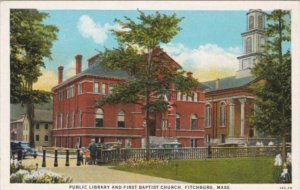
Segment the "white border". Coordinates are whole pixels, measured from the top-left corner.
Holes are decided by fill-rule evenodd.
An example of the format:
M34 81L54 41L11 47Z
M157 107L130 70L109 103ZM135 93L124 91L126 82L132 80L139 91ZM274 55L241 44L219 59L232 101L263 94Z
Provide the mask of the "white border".
M288 189L290 187L295 190L300 189L299 180L300 179L299 172L300 167L299 162L300 155L299 151L300 131L299 123L300 104L299 89L300 63L299 57L300 43L299 39L300 31L299 23L300 13L300 2L294 1L217 1L130 1L90 1L77 1L73 2L63 1L46 2L38 1L1 1L0 29L1 41L0 57L1 61L0 68L0 85L1 89L0 100L0 126L1 140L0 153L1 168L0 176L1 184L0 189L6 190L23 189L62 189L69 189L68 185L51 184L49 185L23 184L9 184L9 159L7 155L9 154L9 125L10 119L9 108L10 107L9 86L9 8L29 8L66 10L70 9L77 10L83 9L116 10L134 10L138 9L143 10L237 10L262 9L266 10L279 9L283 9L292 10L292 99L292 119L293 165L293 185L262 184L233 184L229 185L231 190L252 190L256 188L262 190ZM212 184L216 188L216 184Z

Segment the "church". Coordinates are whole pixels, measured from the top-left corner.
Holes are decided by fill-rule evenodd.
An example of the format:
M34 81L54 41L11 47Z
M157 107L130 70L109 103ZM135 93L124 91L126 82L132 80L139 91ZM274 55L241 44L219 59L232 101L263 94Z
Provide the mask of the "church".
M256 82L256 78L251 74L251 70L255 65L258 58L263 52L263 46L266 41L265 27L266 23L266 13L260 10L250 10L247 14L247 31L241 34L243 43L243 55L237 57L239 64L239 69L234 76L227 77L205 82L203 84L207 86L205 94L205 140L206 144L221 144L226 143L251 144L250 140L256 138L258 134L254 127L250 125L249 119L253 113L255 107L254 102L254 96L251 89L251 85Z

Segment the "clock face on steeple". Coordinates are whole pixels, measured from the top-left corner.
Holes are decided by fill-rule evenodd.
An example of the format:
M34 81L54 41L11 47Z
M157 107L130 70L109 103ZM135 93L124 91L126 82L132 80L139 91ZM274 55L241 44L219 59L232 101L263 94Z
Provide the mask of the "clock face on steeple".
M243 44L243 55L238 57L239 61L239 70L237 73L237 77L244 77L249 76L251 75L250 70L250 69L254 67L257 56L261 55L263 51L263 46L265 43L266 38L265 37L265 27L266 13L260 10L250 10L247 14L247 31L243 33L242 32Z

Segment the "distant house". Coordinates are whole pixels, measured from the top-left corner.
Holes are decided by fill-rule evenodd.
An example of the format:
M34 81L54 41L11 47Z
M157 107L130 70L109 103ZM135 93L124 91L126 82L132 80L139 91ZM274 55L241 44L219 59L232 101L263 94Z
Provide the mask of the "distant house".
M50 109L40 109L36 108L34 114L34 119L33 123L34 129L34 134L35 146L50 146L51 139L52 121L52 110ZM18 119L18 115L14 114L12 116L17 119L11 121L10 126L10 139L12 140L29 142L29 125L27 117L25 113L25 109L22 109L21 106L16 105L12 105L14 106L11 106L11 112L21 114ZM14 110L19 110L15 112L14 111ZM42 106L37 106L40 107Z
M28 136L27 136L23 134L24 130L24 118L22 115L22 117L16 120L11 122L10 125L10 139L14 141L28 141Z

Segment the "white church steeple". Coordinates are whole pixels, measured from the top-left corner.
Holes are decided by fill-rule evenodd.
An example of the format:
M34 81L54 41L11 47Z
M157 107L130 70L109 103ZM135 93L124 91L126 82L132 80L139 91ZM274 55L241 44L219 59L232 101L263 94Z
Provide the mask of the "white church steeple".
M250 10L247 14L247 31L241 34L243 39L243 55L236 58L239 60L239 69L236 74L236 77L239 78L246 77L251 75L250 69L254 67L257 57L262 54L263 51L263 47L261 47L265 44L266 38L265 30L266 18L266 13L262 11L260 9L258 10Z

